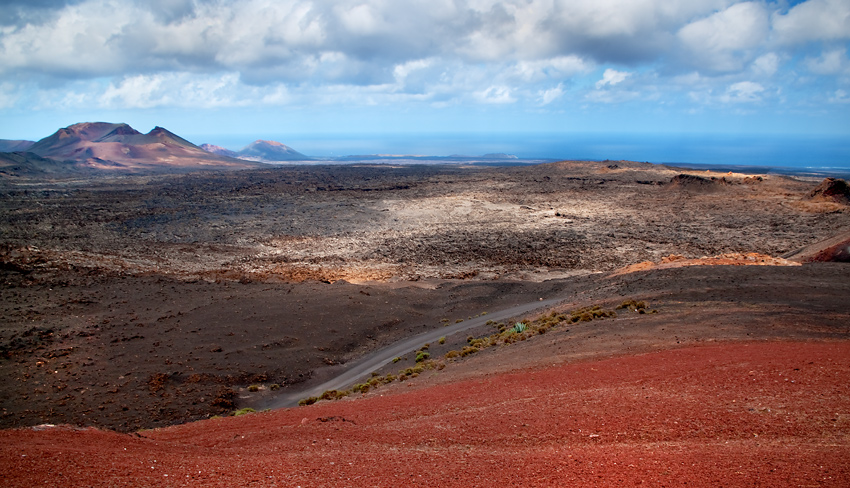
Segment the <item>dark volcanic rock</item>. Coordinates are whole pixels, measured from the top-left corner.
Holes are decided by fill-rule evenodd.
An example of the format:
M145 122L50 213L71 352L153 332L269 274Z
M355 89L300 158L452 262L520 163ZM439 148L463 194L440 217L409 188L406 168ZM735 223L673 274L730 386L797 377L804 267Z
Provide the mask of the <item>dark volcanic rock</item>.
M850 187L845 180L832 178L825 178L818 186L809 193L808 198L812 200L831 201L848 205L850 202Z
M686 190L705 192L709 192L714 191L730 183L723 177L719 178L713 177L709 178L688 174L680 174L673 177L670 181L671 187Z

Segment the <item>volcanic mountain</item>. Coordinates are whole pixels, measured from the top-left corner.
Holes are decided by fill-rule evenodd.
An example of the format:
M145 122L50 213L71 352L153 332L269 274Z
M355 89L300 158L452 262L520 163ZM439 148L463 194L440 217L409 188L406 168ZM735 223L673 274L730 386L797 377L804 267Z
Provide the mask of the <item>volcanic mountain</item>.
M264 162L299 161L304 161L312 159L277 141L257 140L239 151L235 152L219 146L208 144L202 144L200 147L210 153L253 161Z
M205 151L211 153L234 158L238 158L238 153L220 146L205 143L198 146Z
M80 123L64 128L32 145L27 151L44 158L69 162L69 166L130 172L155 172L190 171L202 169L238 169L256 167L258 164L210 153L161 127L156 127L147 134L142 134L127 124L95 122L91 123Z
M10 140L0 139L0 152L6 152L25 151L35 143L33 141L21 140Z

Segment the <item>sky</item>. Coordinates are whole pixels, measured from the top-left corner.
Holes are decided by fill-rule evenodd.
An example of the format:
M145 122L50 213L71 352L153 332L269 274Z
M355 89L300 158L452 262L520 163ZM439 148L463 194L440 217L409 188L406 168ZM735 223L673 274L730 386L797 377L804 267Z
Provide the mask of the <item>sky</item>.
M342 0L4 0L0 15L0 138L36 140L73 123L88 121L126 122L144 133L158 125L194 141L240 146L262 136L282 141L332 139L337 135L413 137L419 134L487 135L514 134L743 135L778 138L817 135L850 142L850 0L762 1L704 0Z

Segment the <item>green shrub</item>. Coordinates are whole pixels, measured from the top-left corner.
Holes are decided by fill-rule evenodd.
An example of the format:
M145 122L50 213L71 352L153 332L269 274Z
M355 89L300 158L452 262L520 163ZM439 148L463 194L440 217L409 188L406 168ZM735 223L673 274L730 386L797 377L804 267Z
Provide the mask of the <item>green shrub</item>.
M400 357L396 357L393 359L393 363L397 363L397 362L401 361L402 358Z
M304 406L311 405L317 402L320 399L317 397L311 397L300 400L298 403L299 406Z
M270 385L269 388L271 391L275 391L279 389L280 387L280 385L275 383Z
M232 412L232 416L239 416L256 412L256 410L252 408L248 407Z
M348 392L344 391L332 390L328 390L323 392L319 398L318 396L318 400L335 400L347 396Z
M445 336L439 338L438 343L441 345L445 344L446 340Z
M642 301L638 301L631 299L622 302L616 309L629 309L635 311L639 311L648 308L647 302Z
M455 350L451 350L445 354L445 358L450 359L460 356L460 351Z
M254 385L250 385L248 388L248 391L252 392L256 392L260 390L260 386L255 384Z
M415 362L419 363L426 360L430 358L430 353L429 353L425 351L419 351L416 356L415 361Z

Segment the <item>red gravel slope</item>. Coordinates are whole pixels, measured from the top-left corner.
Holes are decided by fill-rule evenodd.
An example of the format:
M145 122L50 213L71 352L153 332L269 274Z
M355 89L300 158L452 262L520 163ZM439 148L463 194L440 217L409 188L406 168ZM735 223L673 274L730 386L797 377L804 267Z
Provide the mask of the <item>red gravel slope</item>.
M283 486L289 487L440 486L848 486L850 480L850 342L761 342L686 348L501 374L381 396L380 391L366 398L201 422L127 435L90 429L54 428L0 431L0 485L9 487L56 486Z

